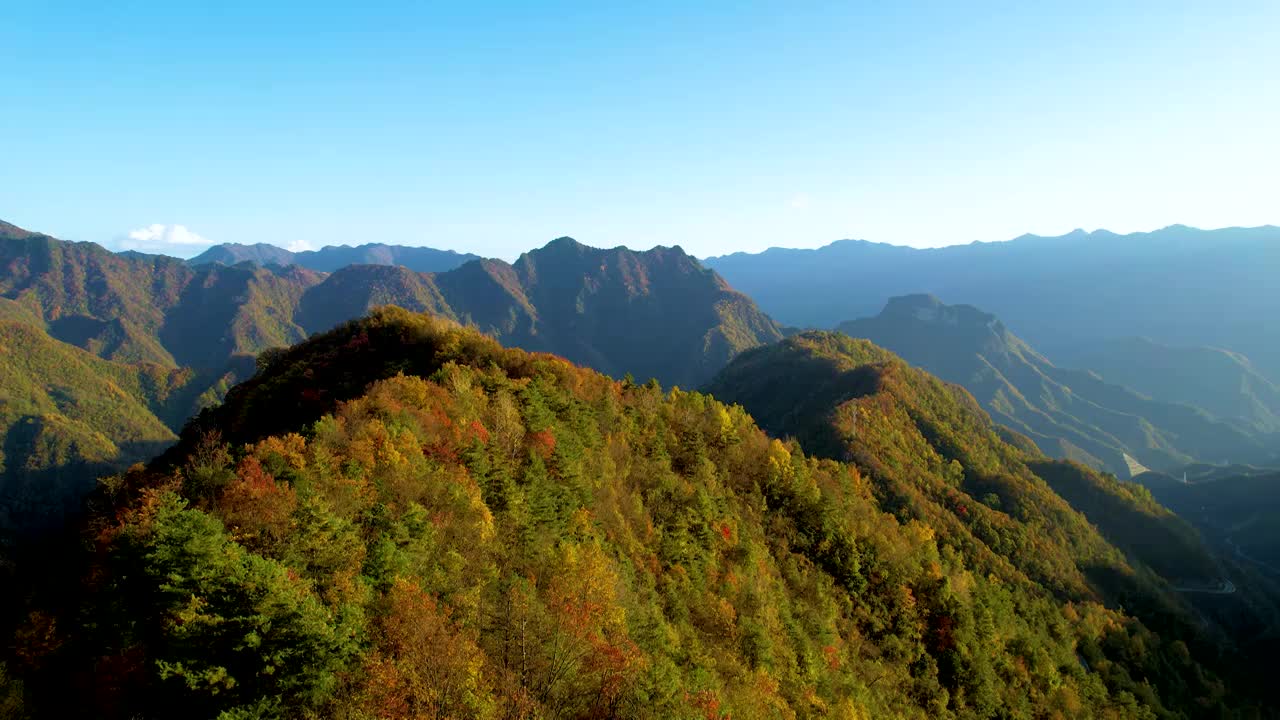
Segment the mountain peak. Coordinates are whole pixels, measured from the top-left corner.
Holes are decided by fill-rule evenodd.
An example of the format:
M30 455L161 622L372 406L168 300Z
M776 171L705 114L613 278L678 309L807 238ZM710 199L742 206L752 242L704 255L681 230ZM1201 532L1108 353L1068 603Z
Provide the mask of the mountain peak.
M934 295L928 294L913 294L890 298L881 314L882 318L898 321L912 321L978 329L994 328L1000 325L999 320L994 316L970 305L947 305Z
M569 236L562 236L554 239L546 244L542 249L547 250L557 249L562 250L567 250L571 249L577 251L589 249L586 245Z

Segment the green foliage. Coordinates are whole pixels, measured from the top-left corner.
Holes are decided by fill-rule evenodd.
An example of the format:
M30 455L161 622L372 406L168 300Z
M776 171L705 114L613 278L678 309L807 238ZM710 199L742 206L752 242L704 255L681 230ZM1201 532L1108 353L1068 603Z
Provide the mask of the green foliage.
M24 690L22 682L9 674L4 663L0 663L0 717L4 720L23 720L28 716L25 710Z
M1136 630L1145 657L1178 654L1179 641L1191 642L1200 656L1212 658L1224 650L1186 603L1148 568L1154 568L1173 581L1216 577L1215 563L1196 532L1137 489L1074 464L1049 461L1015 435L994 426L965 391L942 383L867 342L832 333L804 333L773 346L744 353L708 387L717 397L742 403L773 434L796 437L805 446L830 457L853 461L869 478L878 503L904 521L922 521L932 528L946 548L960 552L977 572L1035 586L1072 603L1091 602L1129 610L1162 636L1157 640L1146 628ZM1222 691L1199 670L1161 660L1147 670L1149 682L1177 704ZM1123 674L1108 680L1136 693Z
M160 622L145 635L158 677L166 687L160 691L215 710L232 710L240 706L261 707L264 700L278 707L315 701L331 692L336 681L334 673L353 654L359 631L359 613L345 608L327 609L303 582L276 561L247 552L229 539L217 518L187 507L178 497L168 493L156 499L153 517L144 519L147 528L128 541L126 554L138 553L146 615Z
M164 716L177 707L187 716L578 718L932 717L1081 718L1201 717L1224 701L1205 669L1096 593L1081 568L1106 563L1123 572L1123 560L1037 481L952 392L938 383L889 430L889 410L857 427L877 437L883 466L808 457L795 443L769 439L743 410L701 394L618 382L554 358L505 349L477 333L397 310L384 310L287 351L202 419L167 459L104 484L95 502L90 588L62 662L74 676L139 658L92 693L71 697L48 691L56 681L34 674L40 705L52 714ZM969 517L956 507L929 509L974 486L1028 519L1018 520L973 502ZM938 485L911 492L882 480L894 462ZM932 442L919 440L929 407L942 412ZM306 387L327 390L308 407L291 406ZM913 387L911 378L884 377L880 387ZM987 543L1009 543L1012 563ZM952 448L961 438L976 439L974 449ZM1051 530L1074 517L1081 529ZM905 452L922 456L908 469Z
M21 428L4 446L4 487L0 487L0 530L77 505L92 477L154 455L192 415L219 402L233 383L269 367L286 353L279 349L367 313L374 306L393 304L471 325L525 349L554 352L613 375L630 372L692 387L707 379L738 351L780 338L779 328L752 303L679 249L658 248L644 253L586 248L565 237L526 255L513 265L498 261L475 261L454 268L463 257L430 258L426 249L365 246L347 252L322 250L326 263L343 256L380 263L325 267L328 276L296 266L237 264L189 264L173 258L113 253L90 243L69 243L7 226L0 241L0 349L0 371L0 432L31 419L39 429ZM416 262L447 261L451 271L429 274L388 263L397 259ZM315 404L309 396L286 400L312 418ZM209 258L234 261L236 248L223 248ZM309 390L323 394L328 388L319 384ZM261 260L263 248L247 248Z

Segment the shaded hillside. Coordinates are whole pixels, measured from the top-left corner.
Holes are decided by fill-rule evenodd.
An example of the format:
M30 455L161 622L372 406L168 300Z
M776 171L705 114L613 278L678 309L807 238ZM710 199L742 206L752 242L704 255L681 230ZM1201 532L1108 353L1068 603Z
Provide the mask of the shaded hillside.
M422 273L391 264L348 265L326 276L300 267L202 264L194 267L164 256L113 254L92 243L71 243L12 229L0 241L0 318L29 320L53 336L111 360L218 369L234 357L290 344L388 303L468 323L513 345L556 353L614 376L656 377L665 383L695 386L709 378L738 351L781 338L781 329L748 299L677 247L642 251L594 249L564 237L521 256L514 265L495 260L474 261L445 273Z
M1177 347L1161 344L1146 338L1127 338L1054 348L1053 356L1060 364L1094 371L1108 382L1125 386L1157 399L1194 405L1222 418L1235 419L1265 431L1280 431L1280 387L1260 374L1248 359L1236 353L1209 347Z
M1203 666L1199 645L1153 633L1089 578L1103 571L1131 583L1129 602L1164 595L1052 494L1031 493L1015 513L948 511L951 522L930 522L884 491L883 467L823 461L765 435L743 411L702 395L616 381L553 357L506 349L473 330L387 308L269 358L262 371L194 426L164 462L106 481L95 501L87 599L42 607L17 637L25 702L36 712L53 715L235 717L623 717L1178 718L1223 717L1251 703ZM975 482L1031 487L1035 479L1004 456L1017 452L992 440L956 467ZM883 463L933 463L936 451L877 444ZM919 437L916 423L900 414L868 420L883 436ZM977 518L1017 546L993 552L975 537ZM57 645L32 642L51 621L61 630ZM752 367L780 346L749 352L736 366ZM987 480L988 471L1016 473L1007 481ZM950 398L951 390L933 380L920 380Z
M552 352L616 377L629 373L640 379L655 377L664 383L697 388L740 351L782 338L781 330L747 298L678 247L635 252L622 248L604 250L587 247L569 238L561 238L538 250L523 254L512 267L520 293L536 311L536 322L524 332L519 325L510 335L499 333L499 338L521 347ZM456 312L467 312L465 304L453 303Z
M177 439L174 433L190 415L218 397L220 378L148 364L128 365L106 361L49 337L38 329L25 324L0 322L0 420L0 532L15 528L56 523L67 506L74 504L93 483L96 476L151 457Z
M1192 471L1184 482L1181 476L1152 473L1137 478L1159 501L1200 527L1204 533L1227 546L1229 552L1242 562L1255 568L1276 580L1280 580L1280 472L1255 470L1248 473L1219 477L1208 475L1199 477Z
M349 265L364 264L402 266L418 272L440 272L450 270L479 257L471 254L425 247L389 245L380 243L373 243L356 246L327 246L319 250L293 252L264 243L248 245L228 243L215 246L188 261L192 265L210 264L235 265L242 262L251 262L260 265L296 265L319 272L333 272Z
M1271 331L1275 315L1274 268L1280 267L1280 228L1270 226L1208 230L1174 226L1148 233L1075 232L1059 237L1024 236L1011 241L918 249L858 241L840 241L816 250L773 249L757 254L739 253L704 261L780 322L789 325L830 328L845 320L876 314L890 296L929 292L950 303L970 304L994 313L1035 346L1045 348L1111 338L1144 335L1164 344L1223 347L1247 355L1272 379L1280 378L1280 334Z
M891 299L878 316L840 324L838 330L854 337L864 337L945 380L965 386L994 419L1032 438L1043 451L1053 456L1077 460L1128 478L1130 474L1124 453L1150 468L1172 468L1197 459L1219 462L1225 459L1256 461L1271 455L1276 439L1256 429L1220 421L1191 406L1155 401L1125 388L1102 381L1089 372L1059 368L1010 331L995 317L968 305L947 306L931 296L917 295Z
M391 304L467 323L509 344L530 350L552 352L615 377L657 378L664 383L696 388L740 351L782 338L781 329L748 299L678 248L657 248L639 253L621 247L607 250L587 247L569 238L561 238L523 255L513 265L496 260L474 261L448 273L422 274L398 267L356 265L337 271L303 295L297 318L309 332L322 331L380 305Z
M782 337L776 325L747 299L679 249L658 248L644 253L586 248L566 238L522 256L516 264L477 260L447 273L427 274L396 265L352 265L327 275L299 267L206 264L193 267L164 256L113 254L92 243L69 243L6 226L0 228L0 322L20 322L36 334L29 356L0 357L0 370L20 375L24 363L51 353L74 357L70 345L111 361L183 377L204 401L217 400L228 384L253 372L253 355L287 345L366 313L371 307L393 304L473 325L514 345L561 354L615 376L656 377L667 383L696 387L740 350ZM86 486L103 467L147 457L151 450L128 451L127 422L110 413L97 413L79 425L36 412L37 422L6 446L6 467L61 468L59 478L47 484L48 497L71 504L79 498L70 488ZM67 383L69 402L109 406L117 400L111 384L78 378ZM194 398L160 409L138 410L152 427L177 427L200 405ZM145 436L158 442L172 439L165 431ZM61 361L49 357L50 369Z
M71 243L32 233L0 237L0 295L37 321L54 337L110 360L219 368L236 354L254 354L266 348L298 341L305 336L291 318L302 291L319 281L321 276L303 269L272 270L245 266L192 268L178 260L161 256L119 255L91 243Z

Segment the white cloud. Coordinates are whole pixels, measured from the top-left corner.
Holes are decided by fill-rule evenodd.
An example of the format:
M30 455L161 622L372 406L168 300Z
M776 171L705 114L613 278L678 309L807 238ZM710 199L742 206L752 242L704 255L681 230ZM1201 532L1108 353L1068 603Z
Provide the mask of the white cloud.
M293 240L284 248L291 252L300 252L314 250L313 246L308 242L304 240Z
M797 193L791 197L788 203L789 207L794 210L804 210L810 208L811 200L809 195L805 193Z
M114 244L118 250L134 250L152 253L170 254L184 257L195 254L196 250L213 245L211 241L190 230L185 225L156 223L129 232L125 235L117 238Z

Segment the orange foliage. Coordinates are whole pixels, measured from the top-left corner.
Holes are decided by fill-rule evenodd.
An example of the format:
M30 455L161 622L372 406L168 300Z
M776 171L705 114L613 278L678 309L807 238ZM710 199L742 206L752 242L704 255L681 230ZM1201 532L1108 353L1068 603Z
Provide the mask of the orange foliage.
M293 488L277 482L262 466L255 456L247 456L237 467L236 477L220 494L215 503L215 511L239 539L273 539L282 537L289 528L290 517L297 508L297 497Z
M387 594L388 610L379 623L379 650L370 654L365 663L365 678L359 694L359 704L381 718L469 718L485 715L487 708L474 703L484 694L483 657L473 634L457 626L451 619L449 611L412 581L398 579Z
M705 720L730 720L729 714L720 714L720 701L716 693L711 690L703 690L696 693L685 693L685 701L698 711Z
M529 434L530 447L541 456L545 460L550 459L555 450L556 444L555 436L550 429L546 429Z

